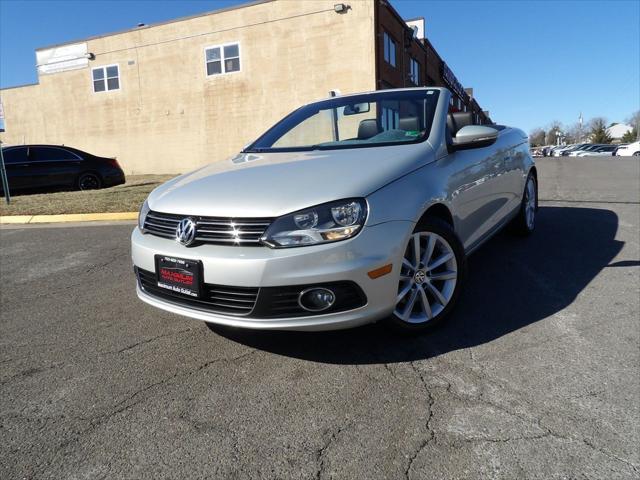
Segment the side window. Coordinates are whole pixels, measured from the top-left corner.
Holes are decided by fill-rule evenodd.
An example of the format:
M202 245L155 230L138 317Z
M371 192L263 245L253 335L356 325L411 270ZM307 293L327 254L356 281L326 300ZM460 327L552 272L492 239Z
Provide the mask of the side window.
M240 50L239 43L234 43L232 44L208 47L205 50L205 57L207 76L236 72L240 71Z
M3 149L3 157L6 164L10 164L23 163L27 161L27 147L19 147L17 148Z
M31 147L29 152L30 160L35 161L59 161L75 159L77 158L71 153L65 150L60 148L40 147Z
M410 78L411 82L415 85L419 85L420 83L420 64L414 58L410 58Z
M389 64L394 67L396 66L396 44L392 37L385 31L383 35L384 49L384 60Z
M119 69L118 65L111 65L107 66L94 68L92 70L93 92L95 93L120 89Z

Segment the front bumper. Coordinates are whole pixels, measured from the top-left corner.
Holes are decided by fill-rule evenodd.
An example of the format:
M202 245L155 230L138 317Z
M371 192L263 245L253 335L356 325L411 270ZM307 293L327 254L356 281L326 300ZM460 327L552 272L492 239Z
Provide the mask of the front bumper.
M326 330L348 328L376 321L389 315L395 306L400 268L407 239L414 227L413 222L395 221L364 228L355 238L345 241L322 245L295 248L273 249L266 247L247 247L204 245L188 248L172 240L141 233L137 226L132 233L132 258L134 266L150 272L155 272L155 255L164 255L201 261L203 265L203 282L208 284L244 287L283 287L345 281L355 282L365 294L367 302L364 306L341 312L279 318L262 318L252 315L230 315L193 308L152 295L138 286L137 293L140 299L149 304L167 311L212 323L230 326L259 329L300 330ZM372 280L366 273L390 263L394 266L391 273Z

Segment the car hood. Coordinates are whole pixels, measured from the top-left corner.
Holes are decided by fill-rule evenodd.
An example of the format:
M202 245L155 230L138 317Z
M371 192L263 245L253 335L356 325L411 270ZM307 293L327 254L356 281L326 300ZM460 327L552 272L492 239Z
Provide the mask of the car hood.
M351 197L364 197L390 182L431 161L434 157L433 150L427 141L420 144L340 150L324 150L305 152L242 153L225 161L213 163L195 171L175 178L155 189L148 198L150 209L160 212L200 216L247 217L274 217L326 202Z

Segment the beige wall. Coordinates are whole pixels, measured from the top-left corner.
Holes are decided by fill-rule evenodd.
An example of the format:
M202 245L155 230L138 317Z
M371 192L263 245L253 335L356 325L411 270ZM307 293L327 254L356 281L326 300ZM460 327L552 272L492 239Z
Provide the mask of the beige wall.
M303 103L327 97L330 89L340 89L342 93L375 90L375 78L373 0L353 1L347 15L333 12L334 0L280 0L89 40L87 50L97 55L88 68L40 76L40 84L2 90L1 95L5 110L7 132L1 135L2 141L9 144L32 143L67 144L98 155L116 156L127 173L182 173L207 163L221 160L233 154L280 118ZM204 47L236 41L240 43L241 72L206 77ZM92 93L91 67L119 64L121 89L116 91Z

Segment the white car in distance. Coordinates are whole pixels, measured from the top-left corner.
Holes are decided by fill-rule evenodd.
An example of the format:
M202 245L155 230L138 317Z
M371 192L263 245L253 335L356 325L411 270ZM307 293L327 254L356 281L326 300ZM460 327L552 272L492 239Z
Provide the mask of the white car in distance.
M616 156L640 156L640 141L636 141L626 146L619 148L616 153Z

